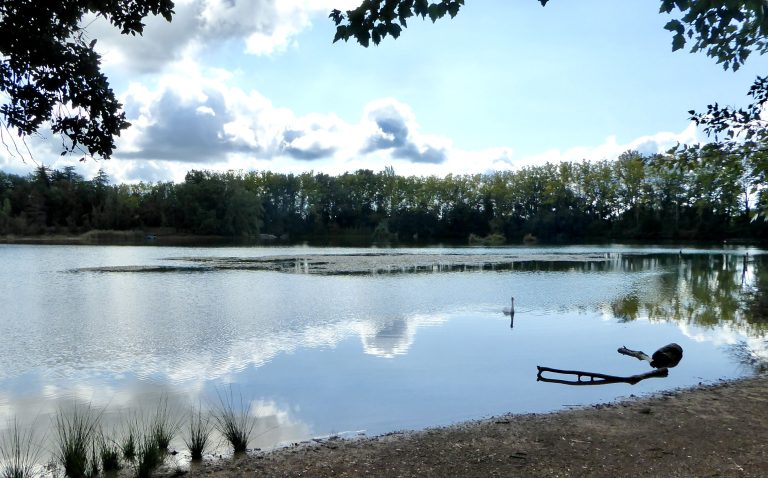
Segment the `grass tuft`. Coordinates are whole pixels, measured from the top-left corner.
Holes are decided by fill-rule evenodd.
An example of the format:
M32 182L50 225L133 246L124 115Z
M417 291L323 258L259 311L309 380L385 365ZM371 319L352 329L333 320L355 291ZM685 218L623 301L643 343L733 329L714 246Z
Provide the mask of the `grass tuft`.
M108 439L102 431L98 442L99 460L104 473L121 470L121 464L120 457L122 453L121 447L112 439Z
M203 415L201 407L191 409L189 422L188 435L184 437L184 441L191 454L192 460L201 460L203 455L207 449L210 442L210 437L212 430L211 422L209 417Z
M126 427L123 430L119 443L120 452L122 453L122 457L127 461L131 461L135 459L137 451L137 438L139 433L140 425L138 418L132 414L128 419Z
M232 446L236 454L247 451L247 445L256 423L256 418L249 415L249 407L244 403L242 395L239 395L239 399L237 404L230 387L228 394L217 392L219 403L215 410L213 415L215 428Z
M13 421L9 420L8 428L0 438L0 478L34 478L40 475L37 469L37 465L40 457L40 446L36 442L32 426L27 430L23 430L19 425L15 418Z
M134 465L135 476L138 478L147 478L151 477L154 470L162 464L164 459L165 450L159 448L154 432L150 429L149 432L141 435L137 440L137 444Z
M171 442L180 429L181 425L180 420L174 418L168 403L168 399L164 397L160 399L151 422L151 432L157 445L160 450L167 450Z
M86 409L75 406L70 413L64 413L61 409L55 418L58 442L57 459L64 469L65 475L71 478L88 478L98 474L98 462L95 457L96 438L101 414L94 411L89 405Z

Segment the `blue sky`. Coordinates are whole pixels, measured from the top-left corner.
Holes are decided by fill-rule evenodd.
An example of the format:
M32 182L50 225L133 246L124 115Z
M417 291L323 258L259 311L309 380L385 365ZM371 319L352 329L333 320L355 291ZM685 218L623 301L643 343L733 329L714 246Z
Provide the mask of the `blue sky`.
M537 0L469 0L456 19L432 22L413 19L401 39L386 38L379 47L364 48L354 43L331 43L335 28L327 16L331 9L354 6L356 0L178 0L173 23L150 19L143 38L122 37L104 22L96 21L88 28L103 56L104 67L134 126L121 137L113 160L78 163L76 158L58 158L59 140L39 138L31 141L33 159L0 156L0 169L25 173L41 162L58 168L72 163L87 177L103 166L115 182L181 180L188 169L344 172L366 167L378 171L391 164L399 174L460 174L521 167L546 162L612 159L630 147L646 152L662 151L678 142L695 142L704 139L688 121L688 109L704 109L709 102L740 105L746 102L745 94L766 60L754 56L740 72L727 72L705 55L671 51L671 34L662 28L670 17L658 13L658 3L645 0L554 0L543 9Z

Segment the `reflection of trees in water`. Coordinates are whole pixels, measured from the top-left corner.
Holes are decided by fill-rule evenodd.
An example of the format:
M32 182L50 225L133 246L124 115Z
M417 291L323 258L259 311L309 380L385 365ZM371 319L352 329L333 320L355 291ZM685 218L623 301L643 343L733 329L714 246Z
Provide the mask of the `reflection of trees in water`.
M758 373L768 372L768 341L759 341L755 344L744 340L727 346L726 349L730 355L736 359L740 363L753 369Z
M768 265L768 261L763 255L745 259L743 255L718 255L674 255L643 257L629 256L621 259L621 270L665 271L653 278L647 289L629 294L613 302L610 309L619 321L626 322L645 316L652 321L666 321L712 329L719 328L742 337L736 342L728 345L724 348L737 361L759 372L768 371Z
M643 316L652 321L672 321L704 327L712 327L729 324L743 330L750 336L764 336L768 328L765 312L765 294L758 293L768 286L768 269L762 255L750 260L745 271L741 255L719 255L653 256L649 257L628 256L621 259L622 270L665 271L655 277L647 290L634 292L613 302L610 306L615 317L622 321L631 321Z

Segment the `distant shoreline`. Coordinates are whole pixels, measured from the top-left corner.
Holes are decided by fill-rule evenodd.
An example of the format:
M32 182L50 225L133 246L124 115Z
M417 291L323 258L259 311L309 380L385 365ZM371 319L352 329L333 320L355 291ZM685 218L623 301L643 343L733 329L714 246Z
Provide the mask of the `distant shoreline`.
M485 247L498 248L524 246L543 247L569 245L599 245L603 242L593 240L559 243L540 242L532 244L526 244L522 242L510 242L502 244L471 244L459 241L405 242L398 241L392 242L373 241L353 235L328 235L313 237L291 238L282 238L269 234L261 234L253 236L238 236L202 235L189 233L144 231L140 230L93 230L80 234L0 235L0 244L85 245L170 246L194 246L199 245L222 246L282 246L305 245L321 247L398 247L409 248L432 247ZM616 244L629 245L714 246L719 244L738 245L752 245L764 248L768 242L762 242L751 239L734 239L726 241L680 240L631 241L607 240L604 245Z
M0 243L9 244L34 244L57 245L133 245L137 246L146 245L152 246L199 245L220 245L242 242L259 243L259 237L247 238L234 238L223 236L187 234L176 233L166 234L156 234L140 231L93 230L82 234L67 234L17 235L6 235L0 236Z

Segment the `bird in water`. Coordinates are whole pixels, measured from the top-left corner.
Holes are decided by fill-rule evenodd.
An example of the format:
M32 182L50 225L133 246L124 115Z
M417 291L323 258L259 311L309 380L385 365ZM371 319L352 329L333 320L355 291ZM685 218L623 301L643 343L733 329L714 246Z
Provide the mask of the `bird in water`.
M504 315L513 315L515 314L514 301L515 301L514 297L511 297L511 305L509 308L505 307L502 311Z
M511 304L509 308L505 307L502 311L504 315L506 315L510 316L510 328L514 328L514 317L515 313L514 302L514 297L511 297Z
M675 343L671 343L655 351L651 358L650 365L655 368L674 367L680 362L683 356L683 350L681 346Z

